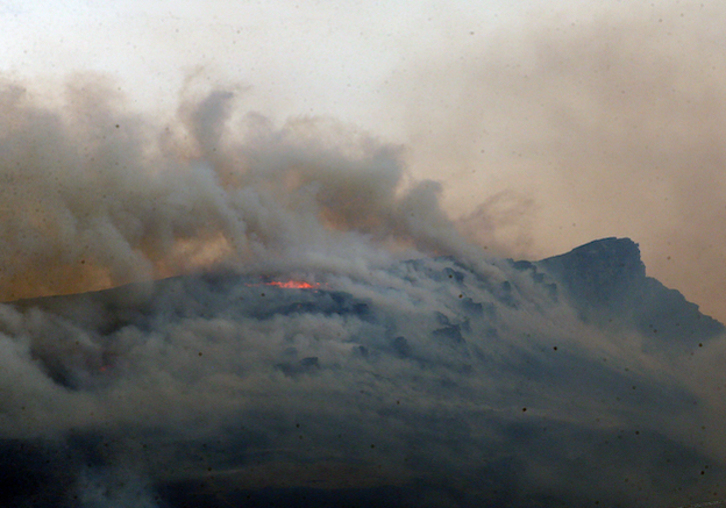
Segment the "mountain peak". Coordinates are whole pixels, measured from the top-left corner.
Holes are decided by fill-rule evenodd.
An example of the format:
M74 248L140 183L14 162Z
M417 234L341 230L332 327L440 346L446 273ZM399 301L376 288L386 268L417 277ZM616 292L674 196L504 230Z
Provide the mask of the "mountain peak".
M655 279L646 276L644 264L641 259L638 244L627 238L609 237L584 244L564 254L540 260L537 264L562 284L581 316L588 321L612 321L613 314L617 314L620 322L630 321L642 333L680 342L697 341L723 333L724 327L721 323L700 313L697 305L686 300L679 291L667 288Z
M610 237L587 243L574 249L567 253L541 260L538 264L560 280L576 299L588 301L600 305L609 305L619 300L622 294L645 281L645 266L641 259L638 244L627 238Z

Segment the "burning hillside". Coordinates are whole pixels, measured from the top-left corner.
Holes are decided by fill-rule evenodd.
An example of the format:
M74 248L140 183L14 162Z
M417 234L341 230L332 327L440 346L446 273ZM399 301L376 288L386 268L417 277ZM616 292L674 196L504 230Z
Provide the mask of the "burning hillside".
M298 117L279 127L258 113L239 111L233 94L222 90L183 99L175 116L160 122L118 109L110 90L89 78L88 83L69 83L62 106L45 104L20 86L0 90L0 240L0 402L0 504L11 506L202 506L368 504L378 506L661 506L726 497L723 483L726 443L722 442L724 327L645 274L637 245L626 239L606 239L543 262L500 260L462 238L439 206L440 184L409 178L398 148L331 121Z
M495 263L507 280L498 280L452 257L410 259L374 268L364 277L319 271L316 284L278 279L259 282L259 277L227 271L166 279L151 286L133 285L100 292L21 301L2 306L3 372L13 387L5 401L3 420L3 503L53 506L134 504L138 506L228 506L248 503L311 506L364 502L384 506L414 506L435 498L436 506L554 506L590 503L648 506L690 502L707 490L726 498L720 479L725 465L704 444L715 438L699 410L707 402L688 382L664 369L713 344L723 327L716 322L700 336L700 347L689 340L659 351L659 340L622 320L614 334L612 324L584 322L576 309L582 302L576 288L589 283L547 272L555 261ZM609 240L595 263L624 261L605 257L622 241Z

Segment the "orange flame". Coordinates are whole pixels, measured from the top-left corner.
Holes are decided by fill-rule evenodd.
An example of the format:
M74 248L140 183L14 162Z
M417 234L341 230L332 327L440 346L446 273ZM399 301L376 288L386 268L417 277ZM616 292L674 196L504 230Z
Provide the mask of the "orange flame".
M264 284L268 285L275 286L283 288L300 289L316 289L320 287L320 283L309 283L304 281L291 280L287 281L273 281Z

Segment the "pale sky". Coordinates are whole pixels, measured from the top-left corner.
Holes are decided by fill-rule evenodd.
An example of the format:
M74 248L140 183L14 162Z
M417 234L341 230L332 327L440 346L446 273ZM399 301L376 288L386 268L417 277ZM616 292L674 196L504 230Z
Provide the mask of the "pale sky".
M406 161L413 177L436 179L444 184L443 204L453 218L469 216L468 228L502 255L535 258L556 254L596 238L627 235L640 244L649 274L676 288L711 314L726 319L726 257L722 254L726 231L726 196L722 165L726 158L717 133L726 128L726 10L715 2L671 1L648 4L632 1L402 1L377 2L329 1L298 2L186 1L126 2L13 0L0 2L0 72L43 86L76 71L102 72L112 76L135 110L150 112L176 107L178 90L193 71L213 84L248 87L244 104L280 123L292 115L328 115L406 147Z
M76 0L62 3L34 1L0 3L0 39L3 45L1 69L24 75L59 75L78 70L102 71L120 77L124 91L146 106L172 100L186 72L200 65L211 79L238 81L252 86L256 102L273 114L327 114L368 127L387 128L379 95L392 73L404 73L419 60L457 45L464 46L482 38L512 12L496 2L458 2L420 1L372 2L331 1L303 2L284 1L268 2L226 1L93 2Z

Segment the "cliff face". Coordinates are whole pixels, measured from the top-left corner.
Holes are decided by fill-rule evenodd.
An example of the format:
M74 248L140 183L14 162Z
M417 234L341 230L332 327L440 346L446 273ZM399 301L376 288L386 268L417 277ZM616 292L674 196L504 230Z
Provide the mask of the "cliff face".
M640 258L640 252L637 244L628 238L618 239L613 237L594 241L576 248L565 254L545 259L537 263L546 271L558 278L576 302L596 306L617 306L622 302L623 296L628 294L641 285L646 278L644 265Z
M535 264L558 281L565 290L569 298L585 320L599 322L623 321L635 327L638 331L647 335L687 344L710 338L724 331L724 326L713 318L701 314L697 305L687 301L680 292L667 288L655 279L646 276L638 245L630 239L610 237L585 244L567 253L542 260Z

